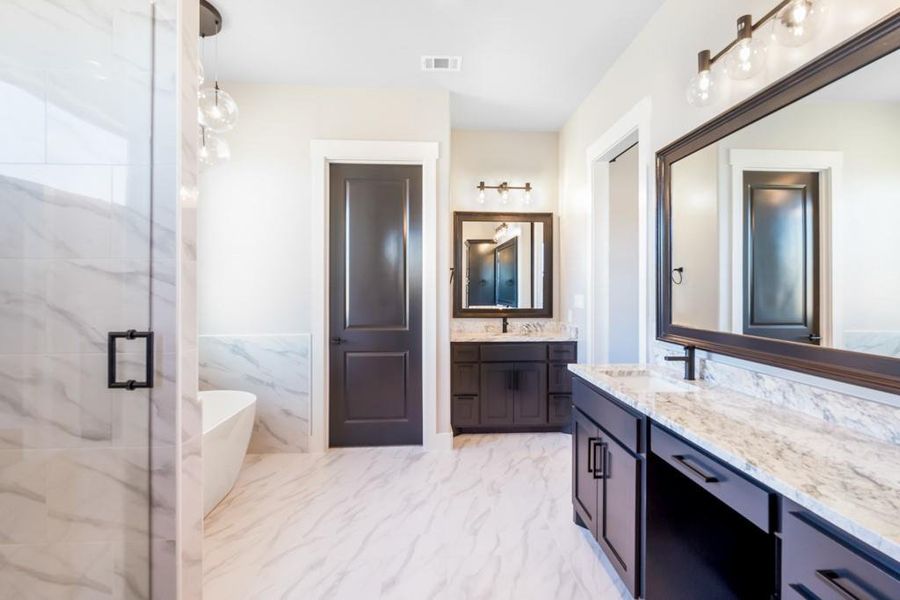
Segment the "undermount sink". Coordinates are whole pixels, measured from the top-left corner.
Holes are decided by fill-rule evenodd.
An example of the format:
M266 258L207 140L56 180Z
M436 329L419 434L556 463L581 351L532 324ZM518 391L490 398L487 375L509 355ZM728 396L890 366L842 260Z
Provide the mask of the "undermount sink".
M636 392L685 392L693 390L689 385L669 378L648 370L641 370L628 372L618 373L610 376L614 379L619 380L630 389Z

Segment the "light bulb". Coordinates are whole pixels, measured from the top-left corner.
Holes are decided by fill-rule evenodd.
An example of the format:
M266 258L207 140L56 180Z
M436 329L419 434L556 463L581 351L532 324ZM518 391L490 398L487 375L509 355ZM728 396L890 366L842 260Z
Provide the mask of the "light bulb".
M222 133L233 129L237 121L239 113L237 104L229 94L218 87L218 83L213 87L204 88L200 91L198 97L198 117L200 124L210 131Z
M726 69L729 76L735 79L750 79L761 72L765 64L767 49L766 45L758 38L747 38L739 41L726 57Z
M813 39L818 33L827 10L827 3L823 0L793 0L780 11L775 18L774 31L774 37L781 44L792 47L799 46Z
M709 104L714 100L717 89L716 83L710 70L704 70L692 77L687 88L686 94L689 104L696 106L705 106Z
M478 203L480 204L484 204L485 202L485 193L484 189L479 190L478 199Z
M504 189L501 192L501 204L507 204L509 199L509 194L508 190Z
M531 190L526 190L523 196L523 203L526 205L530 205L532 200L531 194Z
M230 149L226 141L214 133L200 126L200 142L198 150L198 158L201 164L208 166L214 166L226 161L230 158Z

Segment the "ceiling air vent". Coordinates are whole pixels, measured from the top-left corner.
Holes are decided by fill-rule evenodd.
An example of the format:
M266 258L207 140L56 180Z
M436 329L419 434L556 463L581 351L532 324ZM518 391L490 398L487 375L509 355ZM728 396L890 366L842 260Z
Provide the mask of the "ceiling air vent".
M439 71L446 72L457 72L461 70L461 65L462 59L458 56L422 56L422 70L428 72L435 72Z

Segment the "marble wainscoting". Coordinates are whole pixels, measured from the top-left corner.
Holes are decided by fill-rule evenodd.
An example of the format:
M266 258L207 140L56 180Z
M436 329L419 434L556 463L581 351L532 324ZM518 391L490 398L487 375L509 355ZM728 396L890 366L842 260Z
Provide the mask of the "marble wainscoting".
M311 342L309 334L287 334L283 335L247 335L237 336L201 335L199 339L200 369L200 390L226 389L246 391L257 394L256 421L249 449L250 453L286 453L307 452L309 447L310 381L310 350Z
M701 379L753 397L764 399L777 406L795 410L831 424L858 432L881 441L900 445L900 407L880 403L835 391L766 374L714 360L700 359L698 363L698 372ZM656 343L653 347L653 363L679 376L683 373L683 364L664 362L662 356L681 353L681 348Z
M848 350L893 357L900 358L900 331L844 331L843 347Z

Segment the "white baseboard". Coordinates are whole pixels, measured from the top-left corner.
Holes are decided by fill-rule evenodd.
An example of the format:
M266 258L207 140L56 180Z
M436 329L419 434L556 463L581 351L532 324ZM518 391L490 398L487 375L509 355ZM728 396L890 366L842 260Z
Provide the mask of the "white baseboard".
M434 433L430 443L425 449L429 451L449 451L453 449L453 434L450 432L443 433Z

